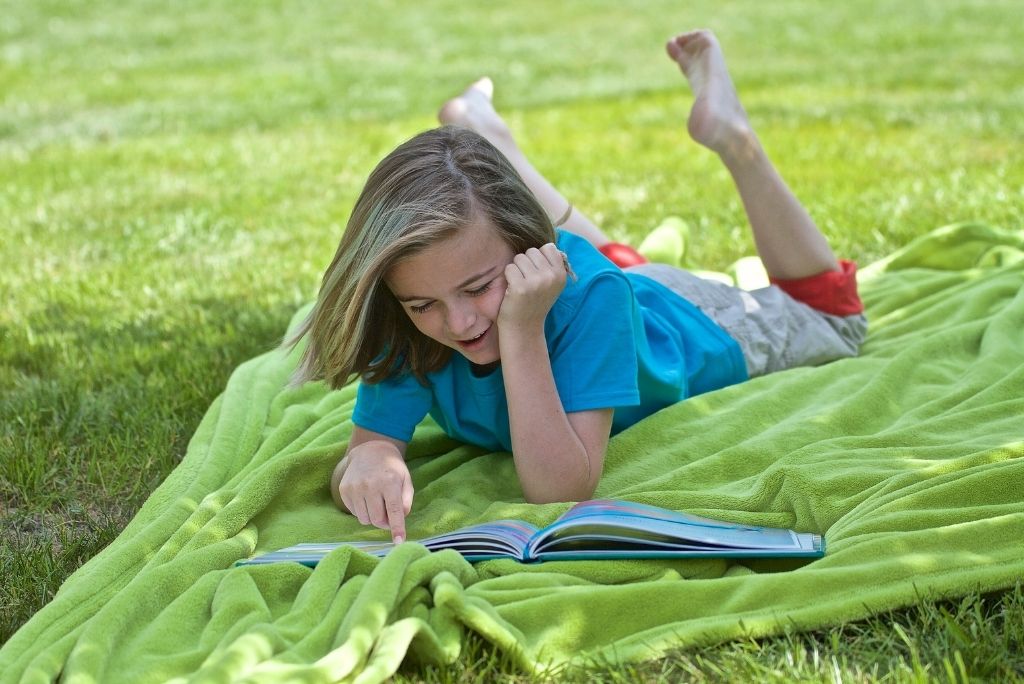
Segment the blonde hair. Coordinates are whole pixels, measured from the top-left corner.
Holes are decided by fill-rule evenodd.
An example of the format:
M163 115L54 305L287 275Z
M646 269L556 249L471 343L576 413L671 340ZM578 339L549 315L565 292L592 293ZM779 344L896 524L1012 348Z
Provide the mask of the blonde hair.
M447 126L421 133L396 148L374 168L356 202L335 255L324 276L313 310L287 343L293 346L306 336L308 341L291 384L323 379L334 389L345 385L356 372L367 382L374 383L404 372L411 372L424 384L428 373L443 367L453 350L418 332L383 280L394 264L452 236L476 220L487 219L516 254L555 240L553 222L507 159L481 135L461 127Z

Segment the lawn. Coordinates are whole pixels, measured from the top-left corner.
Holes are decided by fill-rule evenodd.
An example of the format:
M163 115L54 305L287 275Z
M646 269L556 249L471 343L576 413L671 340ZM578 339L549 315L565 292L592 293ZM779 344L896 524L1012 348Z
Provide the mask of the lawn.
M689 92L661 47L670 31L708 25L719 35L743 101L770 155L841 254L867 264L936 226L975 219L1008 228L1024 228L1024 32L1015 2L675 2L361 3L272 1L248 3L125 1L0 1L0 294L0 643L50 599L64 579L111 541L181 458L198 422L237 364L275 346L294 310L313 296L359 190L373 164L397 143L432 124L437 106L481 73L495 78L498 103L536 166L614 237L636 243L666 215L682 216L694 227L690 264L717 270L754 251L738 199L718 161L685 137ZM648 665L578 675L580 679L861 680L1024 676L1024 657L1015 652L1024 631L1024 599L1019 591L919 607L835 630L682 652ZM412 680L463 681L502 670L501 656L475 640L459 664L446 671L404 672Z

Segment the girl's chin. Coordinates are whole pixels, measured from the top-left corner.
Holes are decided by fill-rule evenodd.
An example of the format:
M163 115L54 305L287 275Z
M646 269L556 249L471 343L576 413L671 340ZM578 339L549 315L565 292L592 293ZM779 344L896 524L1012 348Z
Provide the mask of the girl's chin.
M497 363L500 357L499 357L498 353L481 352L475 353L468 353L464 351L459 352L470 362L476 365L487 365Z

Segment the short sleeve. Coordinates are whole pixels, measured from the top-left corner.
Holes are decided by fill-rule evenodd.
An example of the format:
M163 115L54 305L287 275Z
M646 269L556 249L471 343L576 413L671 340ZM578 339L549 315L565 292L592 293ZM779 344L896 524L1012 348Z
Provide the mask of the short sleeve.
M555 331L549 347L553 374L564 410L569 412L639 405L636 327L640 322L635 299L629 281L620 273L604 273L595 278L573 302L566 302L572 309L559 330Z
M374 384L360 383L357 392L356 405L351 419L357 426L406 442L410 441L416 427L427 414L432 404L432 391L424 386L411 374L405 374Z

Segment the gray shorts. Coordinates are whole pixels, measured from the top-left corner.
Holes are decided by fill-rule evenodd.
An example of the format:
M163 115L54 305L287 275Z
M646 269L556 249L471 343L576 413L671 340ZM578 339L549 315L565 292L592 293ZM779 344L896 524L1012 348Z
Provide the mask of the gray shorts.
M867 321L863 315L840 316L824 313L796 300L774 285L750 291L743 290L723 283L698 277L687 271L663 264L645 264L626 268L627 272L643 275L662 284L690 301L738 342L744 355L749 376L753 377L794 367L817 365L841 358L856 356L867 331Z

